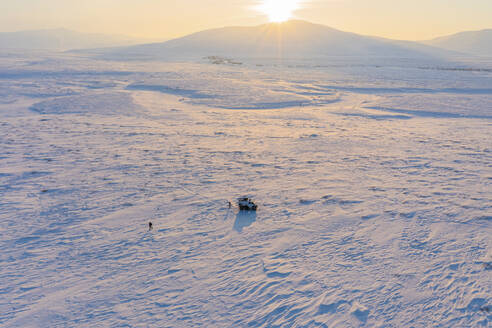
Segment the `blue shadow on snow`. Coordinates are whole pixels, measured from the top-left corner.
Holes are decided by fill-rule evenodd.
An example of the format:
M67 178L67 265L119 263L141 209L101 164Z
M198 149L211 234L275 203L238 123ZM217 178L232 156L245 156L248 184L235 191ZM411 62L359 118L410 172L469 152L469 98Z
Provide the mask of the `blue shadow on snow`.
M257 216L255 211L239 211L236 217L233 228L238 232L240 233L242 232L244 228L251 226L256 220Z

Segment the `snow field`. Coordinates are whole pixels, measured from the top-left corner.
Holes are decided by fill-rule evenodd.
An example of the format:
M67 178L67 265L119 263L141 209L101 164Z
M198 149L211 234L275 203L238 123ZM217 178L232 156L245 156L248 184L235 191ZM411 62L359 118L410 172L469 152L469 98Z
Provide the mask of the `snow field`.
M395 67L375 68L371 66L327 68L232 67L198 64L103 63L72 57L59 59L57 70L50 64L2 60L0 83L13 102L0 103L0 323L4 327L204 327L486 327L490 325L491 290L492 142L490 93L486 92L490 73L442 72L401 67L402 77L394 77ZM260 205L258 213L247 214L227 209L227 201L251 194ZM41 99L33 96L40 85L55 91L66 87L64 95L52 94ZM147 232L148 221L154 222L154 231Z

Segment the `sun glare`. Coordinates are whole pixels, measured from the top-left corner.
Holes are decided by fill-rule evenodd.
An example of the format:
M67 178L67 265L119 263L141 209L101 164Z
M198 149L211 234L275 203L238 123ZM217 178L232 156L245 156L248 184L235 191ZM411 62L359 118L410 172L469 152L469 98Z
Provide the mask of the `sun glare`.
M262 4L258 6L258 10L264 14L266 14L271 22L283 22L289 20L292 16L293 12L299 8L299 0L263 0Z

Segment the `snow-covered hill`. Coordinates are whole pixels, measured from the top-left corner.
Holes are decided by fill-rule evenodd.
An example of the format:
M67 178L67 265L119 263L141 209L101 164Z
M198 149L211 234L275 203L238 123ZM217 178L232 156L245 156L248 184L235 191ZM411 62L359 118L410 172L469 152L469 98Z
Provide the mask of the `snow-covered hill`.
M40 30L24 31L5 33L0 33L0 49L28 49L61 51L65 50L91 48L110 47L124 46L133 45L146 42L146 40L133 38L125 36L119 36L99 34L91 34L81 33L64 29L51 29L47 30Z
M317 58L329 56L369 56L411 58L426 58L445 55L447 51L412 42L401 42L340 31L329 27L298 20L294 20L283 23L273 23L250 27L228 27L203 31L167 42L134 46L120 49L113 49L105 54L107 58L132 59L155 59L180 58L185 59L212 55L231 56L241 58Z
M485 29L487 30L462 32L448 36L441 37L423 42L425 44L449 50L472 54L482 56L492 57L492 29Z

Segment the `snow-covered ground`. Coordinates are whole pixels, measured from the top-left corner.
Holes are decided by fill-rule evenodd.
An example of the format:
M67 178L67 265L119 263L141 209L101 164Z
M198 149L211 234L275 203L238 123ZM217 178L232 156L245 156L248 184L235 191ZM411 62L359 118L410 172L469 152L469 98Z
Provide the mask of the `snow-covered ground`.
M492 62L481 62L479 66L444 63L440 65L382 60L378 62L339 57L323 63L300 62L244 61L242 65L214 65L205 60L192 63L114 62L87 59L71 54L0 54L0 327L491 327L492 314ZM244 195L253 196L260 206L256 214L240 213L226 203ZM154 231L146 231L149 220L154 223Z

